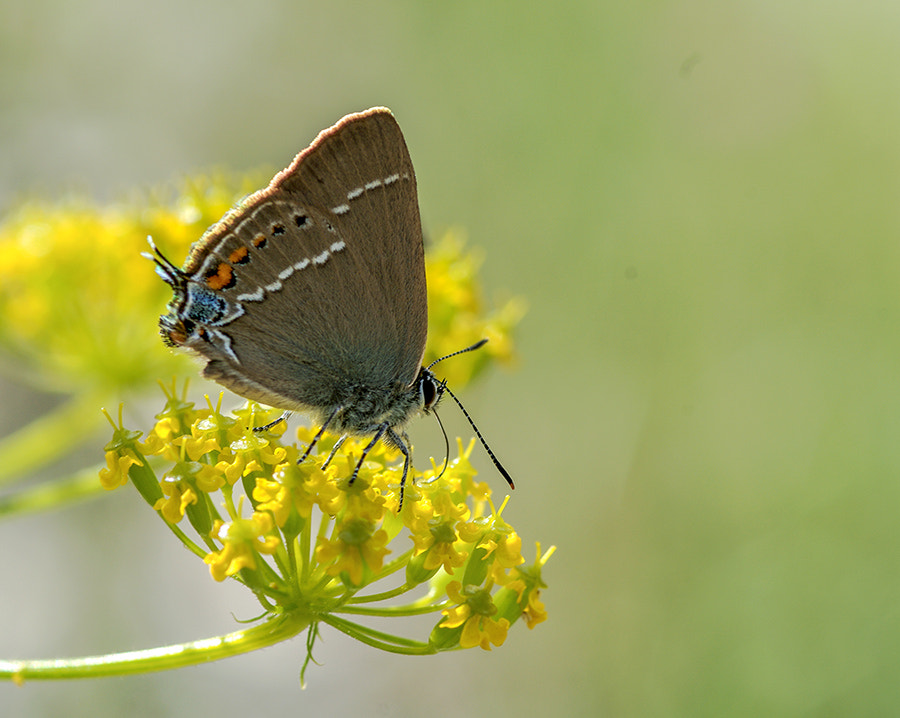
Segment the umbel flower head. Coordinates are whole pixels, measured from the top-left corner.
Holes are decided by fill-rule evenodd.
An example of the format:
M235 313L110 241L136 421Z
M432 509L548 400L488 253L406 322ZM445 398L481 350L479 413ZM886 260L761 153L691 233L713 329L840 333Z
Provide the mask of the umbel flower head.
M520 617L530 628L544 620L541 571L553 548L526 564L518 535L503 516L505 502L496 507L468 459L473 445L460 442L442 474L440 465L410 475L402 508L398 499L402 463L389 447L378 443L350 483L363 446L349 440L326 462L336 438L325 436L312 456L298 465L298 444L282 440L285 423L255 432L275 416L253 403L229 416L211 402L198 409L172 387L153 425L130 430L118 417L99 478L66 477L52 497L21 491L16 502L25 511L40 510L131 483L167 526L196 556L215 581L238 580L257 597L265 612L255 625L217 638L115 655L66 660L0 661L0 676L14 680L131 674L206 662L272 644L308 629L310 649L321 624L332 626L373 646L400 653L423 654L459 648L499 646ZM114 206L100 207L78 200L54 206L36 202L21 205L0 224L0 249L8 260L0 268L0 362L41 389L67 393L73 398L37 425L24 427L0 445L0 481L12 482L16 476L56 460L63 452L92 435L97 405L115 403L173 373L195 374L195 365L163 347L156 330L157 320L171 293L142 255L148 233L169 256L178 257L240 197L261 184L263 175L243 178L220 173L196 177ZM522 302L512 298L491 309L485 306L477 278L479 261L457 233L447 233L426 248L429 326L425 363L489 337L486 347L442 365L441 373L454 388L461 387L494 361L512 359L511 332L523 313ZM366 627L365 616L402 617L434 613L431 635L414 640ZM313 432L300 428L300 447L307 447ZM67 442L46 443L46 434L65 434Z
M237 579L256 595L268 618L290 615L315 634L320 623L330 625L368 644L393 652L426 654L450 649L501 646L510 627L521 617L530 628L547 618L541 599L541 569L552 550L525 567L520 538L492 502L488 485L478 481L469 459L474 444L458 442L457 453L444 470L437 466L418 474L408 486L402 506L398 505L401 465L399 451L380 443L370 452L355 481L349 481L367 440L348 440L334 452L335 437L326 437L316 446L319 453L298 464L300 448L282 440L283 422L266 431L253 431L273 418L272 412L252 403L228 416L210 402L200 409L172 392L146 437L117 423L100 477L104 487L110 490L130 482L191 551L202 558L214 580ZM349 617L388 616L397 619L431 612L437 616L429 639L416 641L368 628ZM394 588L372 592L373 583L393 579ZM312 431L302 426L298 436L304 444L312 440Z

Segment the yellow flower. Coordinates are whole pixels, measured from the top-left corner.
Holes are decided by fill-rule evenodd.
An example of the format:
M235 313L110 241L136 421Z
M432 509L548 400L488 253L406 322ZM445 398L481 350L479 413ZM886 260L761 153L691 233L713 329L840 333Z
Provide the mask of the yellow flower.
M188 506L198 502L198 497L196 492L190 485L186 485L179 481L171 480L165 480L160 484L165 497L158 500L154 506L156 510L161 512L163 516L169 523L176 524L182 519Z
M540 598L541 589L546 586L541 575L543 567L555 551L555 545L542 554L540 543L536 543L536 560L531 566L516 566L507 574L497 565L492 575L497 584L504 586L493 596L499 615L513 621L520 617L524 619L528 627L532 628L547 619L547 612Z
M123 453L116 451L107 451L105 455L107 465L107 469L102 469L99 473L101 483L105 489L110 490L126 484L128 480L129 469L132 465L143 466L143 462L139 460L133 450L127 450Z
M221 447L215 437L203 435L196 436L196 435L189 436L185 435L178 438L175 443L184 447L184 454L192 461L197 461L205 455L214 451L220 451Z
M493 556L499 567L510 568L524 562L521 552L521 538L514 532L497 533L484 539L478 546L485 550L487 556Z
M233 454L229 453L225 454L219 454L219 459L216 464L216 469L225 477L225 481L230 485L234 485L246 472L247 468L247 456L241 452Z
M276 525L280 527L284 526L289 516L292 506L289 488L276 479L268 480L259 476L252 494L254 501L258 502L257 511L267 511L271 512Z
M214 466L195 462L178 462L169 473L163 476L160 485L164 498L158 499L153 508L161 512L166 520L174 524L180 521L190 505L198 503L200 493L207 494L222 488L224 481Z
M234 575L243 569L256 569L258 554L273 554L280 544L280 539L271 533L274 527L271 516L266 513L254 512L249 519L237 519L231 522L215 521L211 534L212 538L223 543L223 548L219 551L209 553L203 560L209 566L212 577L217 581L223 581L226 577Z
M529 596L528 604L522 613L522 615L529 629L533 629L538 624L547 619L547 613L544 605L540 600L540 590L534 590Z
M456 546L457 538L453 521L437 517L428 521L428 531L413 531L412 536L416 549L416 554L426 553L423 566L427 572L442 565L448 574L452 574L453 569L463 564L468 553L459 551Z
M446 589L448 597L458 605L451 609L445 609L442 613L447 617L439 626L443 628L457 628L462 626L459 642L460 648L470 648L478 645L485 650L491 650L491 645L500 646L505 640L510 623L505 617L496 620L492 617L497 610L492 601L490 592L479 587L469 586L464 588L459 581L453 581L448 584Z
M342 525L334 539L324 541L317 546L315 553L317 561L321 564L328 565L327 572L331 576L345 575L347 583L353 587L362 585L365 574L377 573L382 567L384 557L391 551L385 547L388 542L388 533L382 529L376 530L374 524L364 519L353 519Z
M472 616L467 620L460 638L460 648L468 648L479 646L485 650L491 650L491 644L499 647L504 643L510 626L509 621L503 617L498 620L489 617L479 616Z
M147 436L144 451L149 454L153 454L157 453L157 449L160 448L175 437L180 436L183 432L181 429L181 422L178 417L170 416L162 416L157 422Z

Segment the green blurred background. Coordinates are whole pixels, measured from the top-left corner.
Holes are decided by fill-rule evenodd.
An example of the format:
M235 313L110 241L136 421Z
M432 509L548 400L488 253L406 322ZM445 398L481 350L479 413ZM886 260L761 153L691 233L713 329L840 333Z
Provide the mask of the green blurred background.
M413 659L383 655L327 630L303 693L296 678L305 651L301 640L210 666L144 677L55 685L0 686L4 715L435 715L711 716L890 715L900 707L900 449L900 202L900 4L893 2L345 2L7 2L0 4L0 203L6 208L22 190L56 197L76 186L100 199L216 164L233 168L282 167L321 130L348 112L387 104L402 124L417 170L424 223L431 235L459 225L483 251L488 296L525 295L531 308L519 332L520 364L514 372L496 371L463 393L468 408L518 482L506 514L530 548L536 539L559 546L546 571L548 621L530 632L518 625L501 649ZM0 605L0 658L51 657L140 648L222 633L255 610L239 586L216 585L133 495L118 493L62 513L5 522L0 528L5 567ZM42 400L4 383L5 432L37 413ZM502 496L504 484L481 455L482 474ZM100 459L104 436L80 458ZM450 419L452 431L467 434L463 420Z

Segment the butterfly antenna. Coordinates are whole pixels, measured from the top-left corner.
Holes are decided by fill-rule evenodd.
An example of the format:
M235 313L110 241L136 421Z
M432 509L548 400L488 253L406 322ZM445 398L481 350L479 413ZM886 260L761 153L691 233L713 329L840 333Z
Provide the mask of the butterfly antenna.
M513 490L515 488L513 480L509 474L496 457L465 408L461 402L446 385L446 381L441 382L441 392L446 391L453 399L459 407L463 414L470 424L479 440L497 469ZM439 358L434 361L425 368L429 371L435 364L449 358L478 349L486 343L489 339L485 338L470 346ZM447 444L447 455L449 458L449 441L443 426L438 416L439 423L444 432L445 440ZM445 460L445 466L440 475L442 475L447 465L447 460Z
M461 402L445 384L444 390L453 398L472 427L485 450L499 472L505 478L511 489L515 488L513 480L509 474L496 457L487 443L481 434L479 430Z
M169 260L154 243L152 237L148 236L147 241L153 253L142 252L141 256L154 262L156 266L156 273L167 283L174 287L178 286L178 280L183 274L180 269Z
M445 441L445 457L441 471L436 478L439 479L443 476L449 464L449 439L440 417L434 409L431 413L432 413L437 420L442 431Z
M486 343L489 339L485 338L475 344L463 349L454 352L439 358L434 361L426 367L426 370L430 370L433 366L442 361L449 358L478 349Z

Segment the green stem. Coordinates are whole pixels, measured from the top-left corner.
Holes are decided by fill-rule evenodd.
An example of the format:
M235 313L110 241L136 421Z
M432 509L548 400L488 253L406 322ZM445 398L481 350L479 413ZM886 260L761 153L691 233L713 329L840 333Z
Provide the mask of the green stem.
M321 616L322 621L351 637L373 647L389 652L406 655L430 655L438 652L433 645L388 634L368 627L341 619L333 615Z
M73 397L49 413L35 420L0 440L0 486L14 482L36 468L47 465L93 434L102 421L102 416L99 411L100 399L91 393Z
M69 477L23 490L11 495L0 497L0 518L12 515L19 516L55 509L105 493L97 475L102 466L98 465L79 472Z
M451 602L447 601L439 604L431 604L420 606L410 605L377 607L362 605L351 605L347 604L342 606L336 610L343 614L362 615L388 617L420 615L424 615L441 611L452 606Z
M245 653L278 643L293 637L310 626L311 618L308 614L290 613L273 618L257 626L218 637L146 650L70 659L32 660L0 660L0 678L19 683L29 680L49 680L94 678L140 674L202 664Z
M184 533L177 525L169 523L163 516L161 511L157 511L157 513L166 525L192 553L202 559L211 551L219 550L210 540L209 542L212 546L208 552L199 546Z
M405 583L393 589L375 594L370 594L362 596L355 596L348 601L348 604L356 604L356 605L383 601L406 593L415 587Z
M409 549L391 561L385 564L379 572L378 579L384 578L401 569L405 568L413 554L414 550L413 549Z

